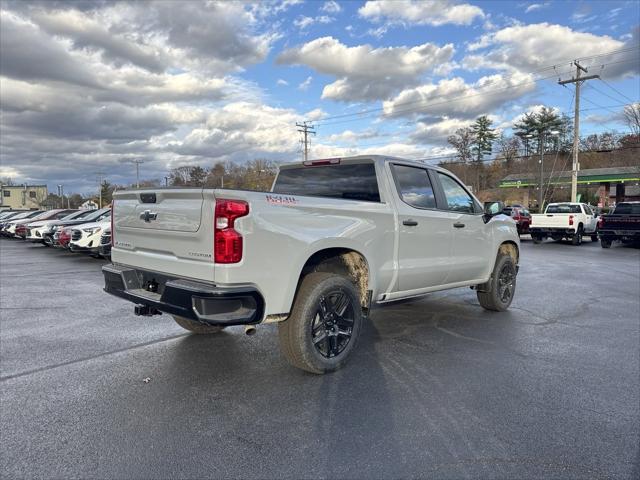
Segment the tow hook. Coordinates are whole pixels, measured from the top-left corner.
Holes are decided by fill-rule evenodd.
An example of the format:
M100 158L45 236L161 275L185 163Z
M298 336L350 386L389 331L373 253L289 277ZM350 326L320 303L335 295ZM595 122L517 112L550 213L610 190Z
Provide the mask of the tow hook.
M155 308L147 305L137 305L134 307L134 311L135 315L140 316L148 316L159 315L163 312L161 312Z

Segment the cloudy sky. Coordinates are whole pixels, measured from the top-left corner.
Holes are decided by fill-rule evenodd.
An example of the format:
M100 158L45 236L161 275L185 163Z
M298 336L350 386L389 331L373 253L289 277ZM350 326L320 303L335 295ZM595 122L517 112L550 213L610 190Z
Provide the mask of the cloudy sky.
M581 102L584 133L626 129L620 114L623 104L640 99L640 5L637 1L474 2L393 0L336 2L286 0L282 2L111 2L96 0L30 2L5 0L0 3L0 177L11 177L14 182L64 184L66 192L88 193L96 189L96 172L104 172L112 183L131 183L136 176L132 160L142 160L141 178L162 178L172 168L184 165L210 166L216 161L267 158L280 162L301 158L296 122L314 121L317 132L312 144L313 157L376 152L418 158L448 154L446 135L486 113L504 130L525 110L547 105L572 115L573 87L558 86L557 79L572 76L571 60L577 59L605 80L588 82Z

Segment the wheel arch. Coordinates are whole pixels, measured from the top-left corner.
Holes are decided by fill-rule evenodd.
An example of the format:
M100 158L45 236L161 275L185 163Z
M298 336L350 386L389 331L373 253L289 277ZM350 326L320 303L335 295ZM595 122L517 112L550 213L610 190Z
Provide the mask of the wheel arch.
M498 254L505 254L511 256L517 266L519 263L519 248L517 244L513 241L508 240L503 242L499 245Z
M294 301L304 277L310 273L315 272L328 272L333 273L347 277L355 286L359 293L361 304L363 308L368 308L370 299L369 292L371 289L371 275L369 263L364 255L360 252L352 248L332 247L318 250L309 257L302 268L297 283Z

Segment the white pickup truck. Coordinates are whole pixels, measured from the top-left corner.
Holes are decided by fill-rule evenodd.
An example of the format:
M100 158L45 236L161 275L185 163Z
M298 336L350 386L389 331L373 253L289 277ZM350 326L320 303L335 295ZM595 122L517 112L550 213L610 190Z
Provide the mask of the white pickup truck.
M566 238L571 241L573 245L581 245L584 235L589 235L592 241L598 241L597 228L597 217L594 213L589 205L582 203L550 203L545 210L544 214L532 214L529 229L532 239L536 243L541 243L545 238L550 237L556 241Z
M519 257L519 239L515 222L502 213L503 204L496 202L483 207L458 179L446 170L400 159L377 156L363 156L350 158L319 160L282 166L270 192L190 188L117 191L112 208L112 264L104 266L105 291L135 303L137 315L151 315L166 311L179 325L195 333L214 333L229 325L244 325L247 333L255 331L255 324L278 322L281 351L292 365L314 373L330 372L342 366L353 349L371 306L457 287L475 288L481 306L499 312L508 309L515 291Z

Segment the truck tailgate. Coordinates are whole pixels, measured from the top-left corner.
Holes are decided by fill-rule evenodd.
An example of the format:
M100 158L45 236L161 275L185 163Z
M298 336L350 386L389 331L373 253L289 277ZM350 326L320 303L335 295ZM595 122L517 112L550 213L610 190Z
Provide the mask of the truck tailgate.
M531 228L569 228L569 215L575 216L575 214L555 213L557 214L533 214L531 217Z
M213 222L215 199L211 190L183 188L179 189L133 190L114 193L113 214L113 239L112 260L117 263L139 268L209 281L214 280L213 244Z

